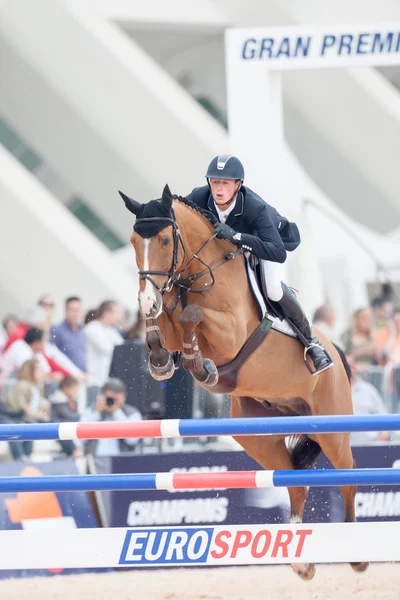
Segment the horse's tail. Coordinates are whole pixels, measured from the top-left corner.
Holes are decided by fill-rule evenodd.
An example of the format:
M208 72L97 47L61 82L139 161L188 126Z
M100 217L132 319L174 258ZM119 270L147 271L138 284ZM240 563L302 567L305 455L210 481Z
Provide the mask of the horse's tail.
M339 355L344 367L349 383L351 382L351 369L349 364L343 351L340 347L335 344L333 344Z
M291 437L289 445L289 451L291 452L293 465L294 469L306 469L312 467L316 459L320 453L321 449L318 443L312 440L306 434L302 434ZM351 369L349 364L342 349L335 344L334 345L342 361L349 383L351 380Z
M321 453L321 448L318 443L312 440L306 434L299 434L301 435L292 436L289 443L289 450L291 454L294 469L308 469L312 467L319 454Z

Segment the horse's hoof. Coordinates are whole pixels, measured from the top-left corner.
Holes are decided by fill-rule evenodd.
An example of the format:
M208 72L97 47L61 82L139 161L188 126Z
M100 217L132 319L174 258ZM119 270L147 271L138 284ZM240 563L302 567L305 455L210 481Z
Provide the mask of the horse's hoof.
M207 377L204 382L204 384L210 387L214 386L218 383L219 377L218 369L212 360L206 358L203 362L203 367L207 372L208 373Z
M151 361L151 352L150 354L148 364L150 373L153 378L158 381L163 381L171 378L175 372L175 364L172 357L168 352L168 358L166 364L161 366L153 364Z
M291 566L294 572L302 579L306 581L309 581L313 579L316 571L315 566L313 563L295 563L297 564L292 564Z
M350 565L353 569L355 571L359 573L366 571L369 565L369 562L356 562L354 563L350 563Z

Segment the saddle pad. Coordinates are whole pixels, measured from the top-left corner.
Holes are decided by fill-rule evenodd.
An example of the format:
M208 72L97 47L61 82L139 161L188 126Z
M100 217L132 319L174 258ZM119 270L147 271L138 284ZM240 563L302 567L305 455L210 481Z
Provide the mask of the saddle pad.
M289 323L285 320L282 321L278 318L268 313L264 299L258 283L256 275L254 271L251 267L247 255L245 257L246 270L250 287L254 297L258 305L260 313L260 319L262 319L266 314L272 322L272 329L274 329L289 336L298 338L296 334Z

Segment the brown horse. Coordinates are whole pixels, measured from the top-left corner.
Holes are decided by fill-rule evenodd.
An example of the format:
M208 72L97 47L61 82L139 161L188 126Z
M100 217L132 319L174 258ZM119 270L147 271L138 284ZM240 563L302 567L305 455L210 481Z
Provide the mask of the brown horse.
M131 241L135 250L140 276L139 302L147 323L147 341L150 351L149 367L154 377L161 379L170 377L175 372L171 352L183 353L185 366L199 383L208 389L225 390L218 381L218 367L231 363L260 324L259 311L248 283L243 256L232 244L214 237L210 217L184 199L172 197L167 185L160 201L152 201L142 205L121 193L127 208L137 216ZM336 348L317 330L317 335L334 360L334 367L316 377L311 376L304 363L303 348L298 340L271 329L263 341L244 361L230 387L232 417L307 415L337 415L352 414L351 390L344 364ZM310 468L321 449L336 469L352 469L355 465L347 433L299 436L289 450L284 436L248 436L236 438L244 450L266 470ZM307 487L289 488L292 523L301 522L307 493ZM346 522L355 522L355 486L341 487L344 502ZM303 579L311 579L315 572L314 564L297 564L292 567ZM364 571L369 563L355 563L351 565L355 571Z

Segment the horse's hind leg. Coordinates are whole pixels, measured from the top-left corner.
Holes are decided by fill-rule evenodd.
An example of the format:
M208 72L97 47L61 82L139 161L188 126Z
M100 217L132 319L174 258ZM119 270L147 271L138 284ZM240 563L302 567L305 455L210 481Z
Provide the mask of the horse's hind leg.
M237 437L236 440L243 447L247 454L259 463L265 470L292 470L293 466L292 459L283 438L273 437L253 437ZM290 501L290 523L297 524L302 522L304 507L307 495L307 487L293 487L288 489ZM304 580L311 580L315 574L315 565L311 563L297 563L291 565L292 569Z
M324 453L328 457L335 469L353 469L356 465L353 456L350 444L350 434L345 433L339 434L330 434L318 436L318 441ZM345 516L345 522L356 522L355 507L355 498L357 491L357 486L343 486L340 488L344 500ZM357 563L350 563L353 569L358 572L363 572L368 568L369 562L359 562Z
M307 498L308 488L306 487L293 487L288 489L290 501L290 524L298 524L302 523L305 503ZM315 565L312 563L293 563L291 566L294 572L298 574L302 579L307 581L312 579L315 575ZM293 469L292 456L288 451L284 440L282 440L277 449L279 452L281 459L279 466L273 467L276 469Z
M247 454L261 465L266 470L293 470L293 458L286 445L284 437L274 436L241 436L234 439L243 447ZM260 417L271 416L271 411L267 411L263 405L252 398L231 396L231 417L235 418L240 417ZM308 491L306 487L293 487L288 489L290 501L290 523L297 524L302 522L304 507ZM315 565L311 563L298 563L291 565L292 569L304 580L311 580L315 574Z

